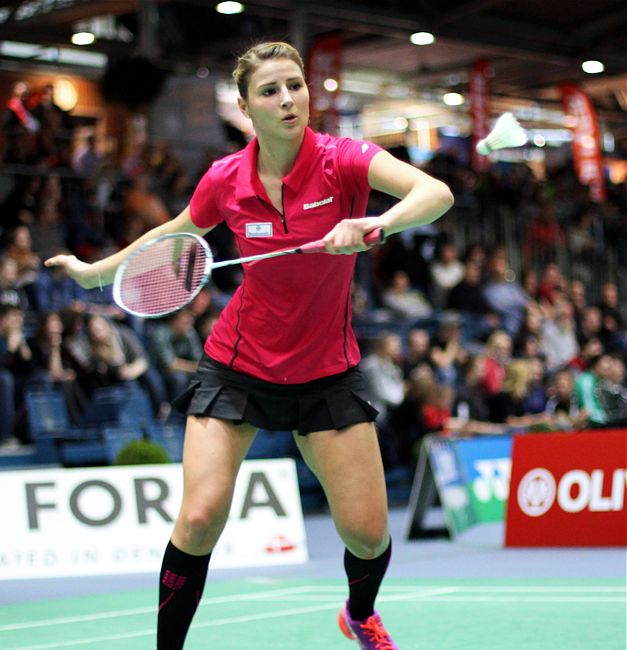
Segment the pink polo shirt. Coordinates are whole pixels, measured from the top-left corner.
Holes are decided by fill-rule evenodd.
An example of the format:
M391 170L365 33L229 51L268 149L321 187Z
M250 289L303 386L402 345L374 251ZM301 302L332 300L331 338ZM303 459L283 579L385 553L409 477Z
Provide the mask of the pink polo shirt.
M244 280L224 310L205 344L205 351L212 358L240 372L274 383L300 383L345 371L359 362L360 354L351 325L351 284L356 255L306 254L266 260L244 267ZM283 216L272 205L257 173L258 142L255 138L243 150L215 162L200 181L191 199L190 210L193 223L202 228L212 227L224 220L233 233L241 255L248 256L301 245L324 236L342 219L364 217L370 189L367 178L370 161L380 148L370 143L318 134L307 128L295 165L283 181Z

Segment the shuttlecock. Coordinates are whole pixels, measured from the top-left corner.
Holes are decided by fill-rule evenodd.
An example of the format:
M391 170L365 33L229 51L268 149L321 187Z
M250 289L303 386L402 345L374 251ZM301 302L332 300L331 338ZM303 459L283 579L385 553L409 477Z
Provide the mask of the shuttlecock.
M526 133L512 113L506 112L498 118L491 132L483 139L478 142L476 146L476 151L481 155L487 155L496 150L505 148L523 146L528 140Z

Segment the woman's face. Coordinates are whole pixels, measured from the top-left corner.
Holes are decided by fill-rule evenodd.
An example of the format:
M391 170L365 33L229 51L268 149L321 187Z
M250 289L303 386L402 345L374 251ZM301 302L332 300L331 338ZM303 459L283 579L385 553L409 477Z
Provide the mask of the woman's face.
M309 93L299 66L288 58L265 60L250 77L247 99L239 98L238 102L243 114L251 119L257 133L283 140L293 140L300 135L309 122Z
M106 320L100 317L93 317L89 322L87 329L88 335L91 340L97 342L102 342L108 339L110 332L110 328Z

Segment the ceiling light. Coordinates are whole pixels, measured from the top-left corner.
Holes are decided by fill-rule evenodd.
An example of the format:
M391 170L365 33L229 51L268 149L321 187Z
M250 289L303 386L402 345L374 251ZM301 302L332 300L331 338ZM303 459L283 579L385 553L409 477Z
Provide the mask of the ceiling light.
M593 60L590 60L582 62L581 66L584 72L591 74L595 74L600 73L604 71L604 65L601 61Z
M455 92L449 92L444 95L442 99L445 104L449 106L458 106L464 104L465 100L464 96L462 94Z
M428 32L417 32L410 35L410 42L415 45L428 45L434 43L435 37L432 33Z
M239 2L228 0L223 2L218 3L215 8L218 13L225 14L238 14L244 12L244 5Z
M325 89L329 92L335 92L338 88L339 86L338 81L332 78L328 78L324 80L323 85Z
M71 41L74 45L78 45L83 46L92 44L95 40L95 35L90 32L76 32L71 36Z

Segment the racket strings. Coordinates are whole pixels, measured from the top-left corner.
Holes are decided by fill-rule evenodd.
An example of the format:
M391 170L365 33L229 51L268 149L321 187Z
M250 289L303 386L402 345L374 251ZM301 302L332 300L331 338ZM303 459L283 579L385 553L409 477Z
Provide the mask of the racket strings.
M192 298L204 282L206 257L200 245L192 239L172 238L155 243L130 259L120 282L120 299L124 307L136 313L154 315L165 313L178 309Z

